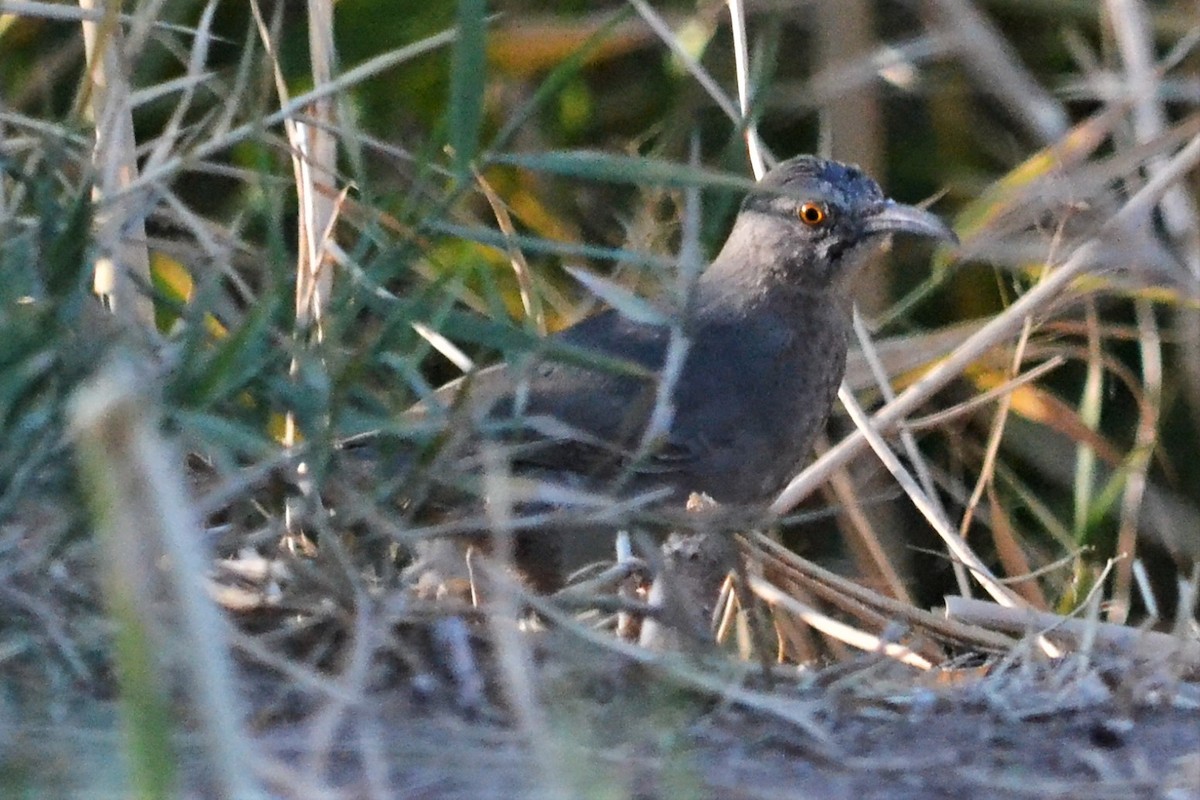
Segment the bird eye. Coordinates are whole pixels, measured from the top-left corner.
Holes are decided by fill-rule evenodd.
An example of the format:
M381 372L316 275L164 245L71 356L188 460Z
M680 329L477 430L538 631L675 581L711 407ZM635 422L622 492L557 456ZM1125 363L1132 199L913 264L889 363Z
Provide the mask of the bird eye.
M826 211L818 204L814 202L806 202L798 208L797 215L801 221L810 226L815 226L824 222L827 217Z

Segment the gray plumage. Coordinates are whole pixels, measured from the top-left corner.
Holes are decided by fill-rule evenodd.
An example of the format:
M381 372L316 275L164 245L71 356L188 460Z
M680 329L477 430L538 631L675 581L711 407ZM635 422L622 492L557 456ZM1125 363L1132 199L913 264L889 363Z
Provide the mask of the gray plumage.
M954 234L935 215L887 200L876 183L855 167L804 155L779 164L746 198L724 247L698 280L689 317L683 323L690 346L673 393L674 415L668 435L644 460L632 461L654 404L657 374L662 369L670 333L666 327L632 321L610 308L556 335L559 342L638 365L647 375L638 377L541 358L518 368L503 363L441 388L434 403L414 408L413 416L427 416L432 405L453 406L466 386L473 418L493 426L511 418L507 441L520 445L512 451L512 468L596 491L616 489L622 494L662 488L673 503L703 491L722 504L756 506L767 503L801 467L829 413L846 364L849 287L859 265L891 233L906 232L954 241Z

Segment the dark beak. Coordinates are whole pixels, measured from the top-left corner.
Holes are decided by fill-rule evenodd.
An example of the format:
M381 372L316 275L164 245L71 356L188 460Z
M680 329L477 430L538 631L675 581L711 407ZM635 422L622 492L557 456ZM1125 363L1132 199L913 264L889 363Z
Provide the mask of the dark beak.
M952 229L943 222L938 216L917 207L898 203L889 200L866 220L866 233L873 234L908 233L942 240L955 245L959 244L959 239Z

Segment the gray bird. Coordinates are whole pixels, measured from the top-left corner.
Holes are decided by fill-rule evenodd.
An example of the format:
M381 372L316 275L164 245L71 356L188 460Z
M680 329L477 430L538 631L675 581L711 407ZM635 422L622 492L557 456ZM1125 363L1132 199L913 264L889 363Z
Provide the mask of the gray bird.
M847 350L849 293L856 270L892 233L908 233L956 243L955 233L933 214L886 198L877 183L853 166L810 156L798 156L771 170L744 200L729 237L711 265L700 275L683 329L690 346L671 396L674 412L669 431L650 450L640 449L670 337L667 327L632 320L610 308L553 336L556 342L640 367L641 375L540 357L519 367L500 363L447 385L411 413L420 418L462 403L465 390L472 420L504 431L514 472L622 496L662 489L663 502L679 504L693 492L704 492L724 506L762 507L774 497L809 457L813 442L827 419L843 374ZM559 548L519 545L526 562L554 562ZM554 574L559 566L547 563L525 563L527 573Z

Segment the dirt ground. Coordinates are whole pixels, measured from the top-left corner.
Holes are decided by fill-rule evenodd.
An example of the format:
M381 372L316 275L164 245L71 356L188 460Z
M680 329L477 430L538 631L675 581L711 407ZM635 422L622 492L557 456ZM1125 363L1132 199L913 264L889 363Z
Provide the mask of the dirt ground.
M1073 661L1039 667L996 667L964 677L922 675L869 659L762 688L757 675L729 679L739 690L720 697L685 686L653 666L621 664L620 659L575 653L575 662L558 654L543 661L540 674L542 728L526 737L507 724L508 715L488 705L472 714L453 711L452 704L415 698L411 687L379 694L372 731L384 734L373 770L362 743L371 735L352 721L336 739L347 746L334 780L353 797L464 798L568 797L675 798L821 798L825 800L922 800L969 797L1054 798L1158 798L1184 800L1200 797L1200 685L1172 681L1165 670L1144 670L1114 660L1103 666ZM314 729L304 722L273 728L262 740L280 757L302 759Z
M936 798L1156 798L1186 800L1200 797L1200 684L1175 680L1166 666L1134 665L1114 655L1101 664L1074 659L1037 666L1006 664L926 675L871 658L785 679L786 671L767 689L758 674L728 675L727 694L698 690L668 664L635 664L572 644L542 650L538 660L539 724L524 735L503 701L489 696L466 711L454 682L434 678L376 691L368 711L371 721L348 712L339 727L325 714L264 727L262 745L276 758L301 768L329 744L334 753L321 776L351 797L460 798L820 798L824 800L930 800Z
M286 798L820 798L824 800L929 800L937 798L1152 798L1192 800L1200 796L1200 682L1165 663L1136 662L1115 653L1049 661L1011 657L923 673L871 655L810 672L778 668L769 687L757 668L675 655L636 660L563 631L532 634L536 705L517 714L485 638L473 636L474 665L450 669L433 646L435 637L415 637L378 651L358 693L344 673L329 685L310 690L247 658L240 669L257 751L254 763L275 796ZM0 775L32 797L124 798L118 716L111 702L94 698L55 719L12 716L0 728L0 750L6 751ZM179 743L187 797L210 798L201 743L186 735ZM13 783L13 774L35 775L36 780Z
M555 612L539 600L540 625L505 613L420 605L386 592L372 599L321 582L321 591L294 588L277 604L232 614L226 642L235 658L237 682L249 735L247 765L275 798L340 800L513 798L659 800L702 798L819 798L823 800L932 800L938 798L1114 799L1200 800L1200 666L1178 655L1136 656L1103 642L1050 659L1029 636L988 654L950 645L940 663L924 670L875 653L845 653L817 667L756 663L707 644L690 652L652 651L624 642L587 613ZM119 799L131 796L116 682L111 671L97 669L89 679L46 680L46 660L0 659L0 797ZM218 797L182 666L187 654L167 649L165 661L173 677L179 798ZM104 629L96 617L83 619L90 631ZM65 606L55 618L72 619Z

